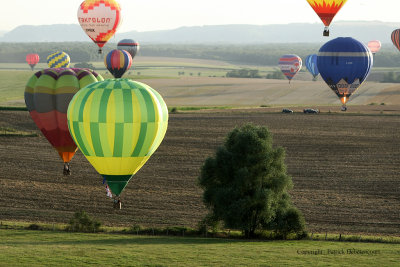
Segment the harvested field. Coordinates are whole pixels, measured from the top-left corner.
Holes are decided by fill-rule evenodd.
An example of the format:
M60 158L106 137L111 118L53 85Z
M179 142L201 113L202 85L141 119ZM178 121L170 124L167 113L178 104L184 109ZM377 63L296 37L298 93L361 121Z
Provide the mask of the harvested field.
M275 109L224 110L171 114L168 131L163 143L149 161L130 182L123 194L123 210L113 210L111 200L106 197L102 179L79 152L72 161L72 177L62 176L62 164L54 150L41 134L37 137L0 136L0 187L2 191L0 198L0 220L14 220L52 222L67 222L75 211L84 209L108 225L185 226L194 227L206 212L201 200L202 191L197 187L196 182L201 165L207 157L213 155L215 148L223 142L225 136L232 128L249 122L267 126L274 135L275 144L286 148L288 172L293 177L294 187L291 193L294 204L304 213L310 231L351 233L400 235L400 133L398 129L400 124L399 107L391 106L362 106L353 108L361 114L345 114L327 113L306 115L301 113L287 114L274 113ZM26 111L0 111L0 127L7 127L19 130L37 132L36 127ZM398 114L380 115L381 111L385 109Z
M285 80L250 79L240 78L230 78L187 77L178 79L159 79L139 80L154 88L162 94L166 102L170 106L243 106L278 105L335 105L340 106L341 102L332 90L322 81L315 81L317 82L295 80L290 84ZM367 82L360 87L350 98L348 105L365 105L373 103L389 105L398 105L400 102L400 85L385 83Z

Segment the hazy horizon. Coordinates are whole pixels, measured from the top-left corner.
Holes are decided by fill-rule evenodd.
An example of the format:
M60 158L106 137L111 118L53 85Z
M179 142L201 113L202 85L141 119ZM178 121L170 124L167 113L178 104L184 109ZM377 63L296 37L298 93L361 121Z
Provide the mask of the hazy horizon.
M119 30L120 33L134 30L141 32L147 31L168 30L183 27L215 25L243 24L256 25L265 25L299 23L319 23L323 25L306 0L267 1L261 0L248 0L245 5L239 5L227 0L214 1L210 0L202 0L201 5L175 0L166 1L158 0L151 0L138 2L129 0L118 0L122 9L123 22ZM60 1L55 5L53 0L15 0L4 3L0 13L0 32L8 32L22 25L78 24L77 17L77 9L82 0ZM388 0L377 1L373 0L351 0L346 3L336 16L333 23L341 21L368 21L399 22L398 11L400 7L400 1Z

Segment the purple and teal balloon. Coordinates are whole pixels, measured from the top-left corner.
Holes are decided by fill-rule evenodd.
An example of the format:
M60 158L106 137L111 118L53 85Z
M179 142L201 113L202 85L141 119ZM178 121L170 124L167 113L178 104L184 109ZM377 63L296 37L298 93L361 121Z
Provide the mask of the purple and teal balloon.
M124 73L131 67L132 63L132 58L130 54L127 52L128 51L115 49L110 52L107 55L104 60L104 63L107 68L110 72L115 78L121 78Z

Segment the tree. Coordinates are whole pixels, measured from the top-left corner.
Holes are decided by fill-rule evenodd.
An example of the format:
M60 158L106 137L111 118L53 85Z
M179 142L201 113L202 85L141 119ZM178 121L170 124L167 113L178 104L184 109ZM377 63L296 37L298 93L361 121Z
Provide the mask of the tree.
M74 217L70 219L69 224L66 229L67 231L84 232L99 232L100 230L101 222L97 220L93 219L84 211L77 211L79 212L75 212Z
M304 225L296 228L290 227L295 224L284 219L286 215L294 210L299 213L298 220L302 219L301 213L292 206L289 195L287 191L292 187L291 177L287 174L284 162L285 156L285 151L282 147L272 148L272 136L266 127L246 125L240 128L236 128L228 134L223 146L218 148L215 157L209 157L202 167L198 182L203 190L203 202L210 211L205 220L212 223L222 220L227 228L238 229L242 230L247 237L255 237L255 230L273 230L284 235L291 232L299 233L304 230ZM292 221L294 216L289 216ZM290 226L282 225L285 223Z
M266 77L266 79L286 79L286 78L282 72L281 70L275 70L271 73L268 73Z

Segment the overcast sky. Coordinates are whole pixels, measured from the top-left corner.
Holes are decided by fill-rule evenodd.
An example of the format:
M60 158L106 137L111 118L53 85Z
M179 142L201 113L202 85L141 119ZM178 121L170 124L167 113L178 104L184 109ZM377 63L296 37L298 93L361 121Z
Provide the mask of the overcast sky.
M200 1L182 0L119 0L122 10L123 21L119 33L133 30L142 31L172 29L182 26L218 25L225 24L253 24L257 25L274 24L281 24L299 22L320 23L319 19L306 0L204 0ZM0 13L0 31L9 31L20 25L77 24L77 9L82 0L1 0ZM387 22L400 22L399 12L400 8L400 0L348 0L334 20L365 20L369 21L376 20Z

